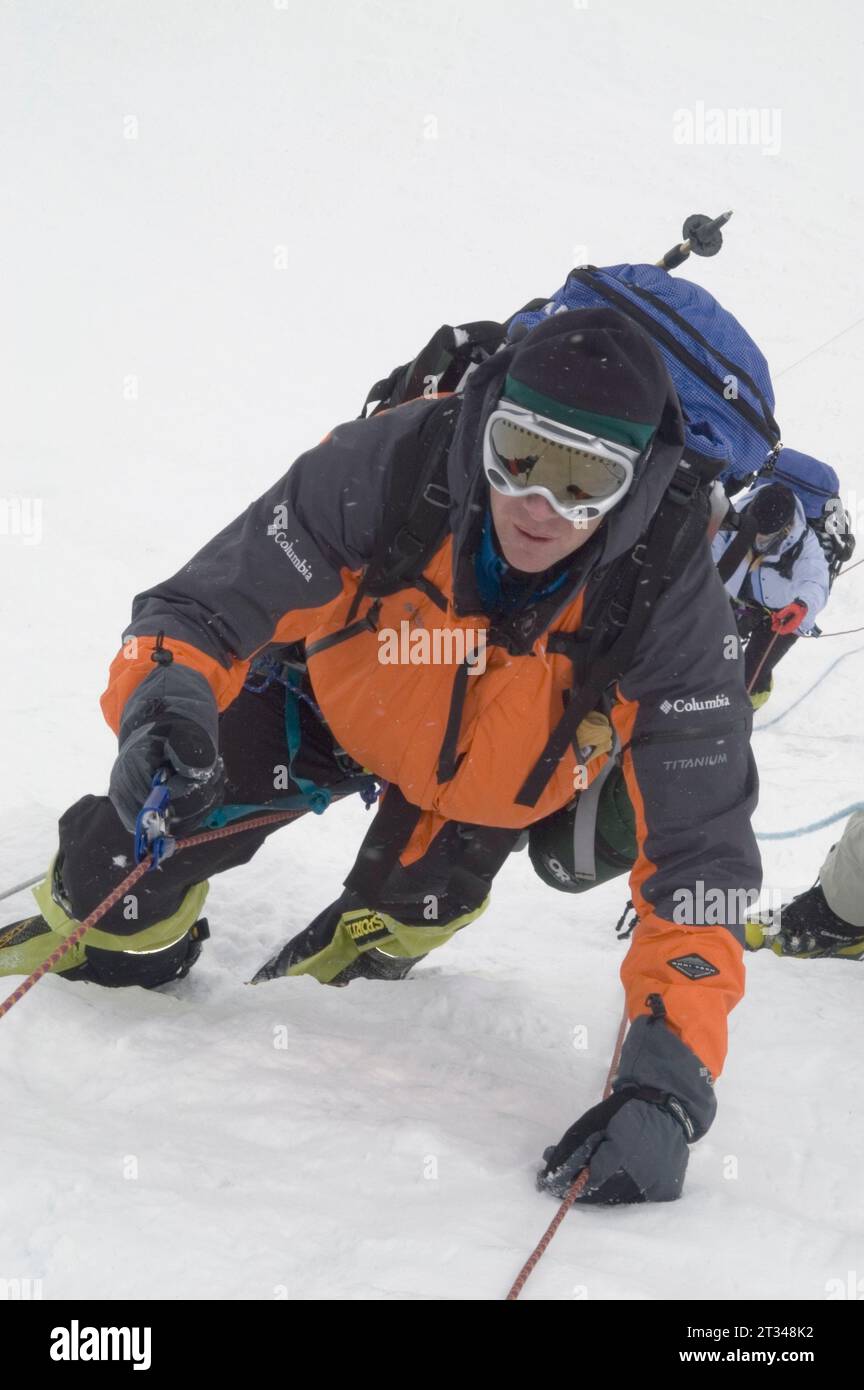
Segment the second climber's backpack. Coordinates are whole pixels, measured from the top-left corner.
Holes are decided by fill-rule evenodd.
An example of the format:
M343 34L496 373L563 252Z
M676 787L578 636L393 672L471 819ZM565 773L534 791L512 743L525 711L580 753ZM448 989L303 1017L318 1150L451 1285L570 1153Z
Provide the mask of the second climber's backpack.
M851 519L839 494L839 478L833 467L809 455L784 447L776 457L768 461L760 472L765 481L783 483L793 491L802 503L809 526L814 531L828 562L830 581L834 580L842 567L854 553L856 541L851 528Z

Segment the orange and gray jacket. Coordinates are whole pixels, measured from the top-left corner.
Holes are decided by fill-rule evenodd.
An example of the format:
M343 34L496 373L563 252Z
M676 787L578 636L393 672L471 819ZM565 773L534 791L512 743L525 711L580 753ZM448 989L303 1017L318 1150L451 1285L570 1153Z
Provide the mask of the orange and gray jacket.
M141 723L154 699L196 720L217 737L217 715L238 695L256 654L302 641L317 701L337 742L363 766L395 786L420 814L400 858L404 865L417 861L447 820L520 829L568 804L577 780L577 752L569 746L531 806L519 793L541 756L574 686L572 642L601 575L640 540L682 456L682 415L671 382L660 428L625 500L573 560L567 583L503 620L490 621L476 587L474 557L487 506L487 485L481 463L482 429L520 344L505 348L475 370L459 398L417 401L337 428L171 578L138 596L102 702L106 719L120 735ZM622 969L631 1019L647 1013L647 996L662 996L669 1025L716 1077L726 1054L726 1016L744 991L740 922L762 876L750 820L758 783L749 746L751 716L730 606L712 562L707 538L657 603L629 669L607 695L636 818L639 853L630 881L640 921ZM410 466L422 431L444 407L456 418L447 463L451 502L449 531L417 580L384 597L356 596L385 521L393 468ZM381 634L403 632L401 625L443 634L485 632L485 670L465 678L465 666L381 661ZM174 661L154 667L150 656L160 631ZM589 778L601 772L603 757L589 764Z

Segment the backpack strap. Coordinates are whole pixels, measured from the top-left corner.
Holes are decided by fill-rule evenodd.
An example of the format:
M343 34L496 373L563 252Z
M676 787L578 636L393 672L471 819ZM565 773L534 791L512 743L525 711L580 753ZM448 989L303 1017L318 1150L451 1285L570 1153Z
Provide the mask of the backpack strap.
M791 578L795 563L802 553L806 537L806 528L798 541L792 546L775 562L768 560L763 560L762 568L775 571L783 578L787 580Z
M461 407L461 397L448 397L430 407L418 433L404 440L392 465L383 527L346 619L349 624L355 616L364 595L379 597L395 592L411 581L422 582L422 570L446 534L449 523L450 501L447 473L449 449ZM437 603L440 597L430 593Z
M414 399L455 390L468 367L489 357L506 339L506 330L502 324L492 321L476 321L460 326L442 325L411 363L398 366L385 378L374 384L367 395L358 418L366 418L367 413L375 414ZM377 403L370 413L369 406Z
M658 598L677 574L681 573L705 538L708 512L708 500L699 474L684 461L678 468L652 521L647 541L641 542L603 580L604 598L611 596L620 616L609 646L609 624L599 623L583 654L584 679L568 702L541 755L515 798L517 804L534 807L569 746L574 744L579 724L597 705L608 686L620 679L630 666Z
M738 521L735 527L735 537L721 557L717 565L718 574L725 585L751 550L758 532L758 524L748 508L742 513L737 513Z

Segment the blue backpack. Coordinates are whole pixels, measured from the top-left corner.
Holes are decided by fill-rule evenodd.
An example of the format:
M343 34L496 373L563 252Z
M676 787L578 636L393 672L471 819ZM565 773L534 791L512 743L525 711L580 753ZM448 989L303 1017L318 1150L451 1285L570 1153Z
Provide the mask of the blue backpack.
M780 446L780 430L773 416L774 394L766 359L742 325L704 289L657 266L624 264L602 269L583 266L572 271L563 286L549 299L536 297L502 323L486 321L441 327L411 362L401 364L370 388L361 411L361 418L423 395L459 392L468 374L507 341L535 326L551 313L568 309L609 306L626 313L652 336L666 363L685 416L687 458L707 464L702 476L721 480L730 494L757 476L788 483L798 495L827 557L832 579L855 549L850 520L838 498L838 478L831 466ZM422 546L413 535L414 559L427 552L437 530L432 517L425 529L430 534ZM424 529L414 517L414 532Z
M582 267L572 271L564 285L540 309L533 306L517 313L507 325L510 336L518 325L523 332L554 312L586 307L613 306L640 324L652 337L663 357L685 414L687 453L717 465L722 483L757 474L781 440L774 414L774 394L767 363L760 350L738 321L705 290L656 266L624 264L605 268Z
M839 479L835 470L829 465L803 453L784 447L770 469L765 468L766 481L784 483L794 491L801 501L808 521L816 521L823 516L828 502L839 497Z
M856 542L852 529L850 516L839 495L839 478L833 467L811 456L783 447L776 459L768 461L757 480L758 485L776 482L783 483L793 490L803 505L808 524L816 535L828 563L829 579L832 584L843 564L847 563L854 553Z

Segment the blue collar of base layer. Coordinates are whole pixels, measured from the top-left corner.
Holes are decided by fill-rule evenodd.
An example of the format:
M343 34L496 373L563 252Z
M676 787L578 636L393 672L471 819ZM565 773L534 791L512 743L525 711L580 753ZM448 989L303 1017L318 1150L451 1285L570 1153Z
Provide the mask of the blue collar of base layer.
M546 597L562 586L568 578L567 569L540 589L535 587L536 577L512 569L500 553L494 536L491 512L487 507L480 544L475 557L475 576L484 610L490 613L512 612L528 601Z

